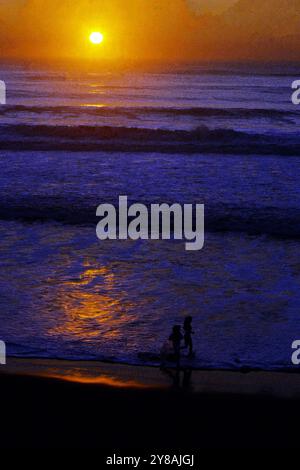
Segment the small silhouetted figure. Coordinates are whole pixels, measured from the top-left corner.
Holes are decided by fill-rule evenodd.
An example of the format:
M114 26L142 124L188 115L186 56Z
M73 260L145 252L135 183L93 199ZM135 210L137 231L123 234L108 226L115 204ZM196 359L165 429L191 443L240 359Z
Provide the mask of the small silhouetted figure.
M193 355L193 345L192 334L194 333L192 327L192 318L191 316L187 316L184 321L184 327L183 325L184 331L184 336L185 348L188 348L189 350L189 357L192 357Z
M181 326L176 324L173 328L172 334L170 335L169 339L172 343L176 362L177 369L181 368L180 367L180 352L181 342L183 338L183 336L181 332Z

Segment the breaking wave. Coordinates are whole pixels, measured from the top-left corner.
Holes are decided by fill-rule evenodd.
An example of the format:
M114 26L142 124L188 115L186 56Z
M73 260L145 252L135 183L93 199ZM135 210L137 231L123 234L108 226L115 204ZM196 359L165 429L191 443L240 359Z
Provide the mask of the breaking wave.
M267 155L298 156L300 152L300 136L296 133L280 135L274 135L251 133L224 128L212 130L205 126L202 126L190 131L186 130L175 130L151 129L132 127L104 126L58 126L36 125L1 125L0 130L0 150L47 150L94 151L99 150L110 151L137 152L186 153L207 153L239 155Z

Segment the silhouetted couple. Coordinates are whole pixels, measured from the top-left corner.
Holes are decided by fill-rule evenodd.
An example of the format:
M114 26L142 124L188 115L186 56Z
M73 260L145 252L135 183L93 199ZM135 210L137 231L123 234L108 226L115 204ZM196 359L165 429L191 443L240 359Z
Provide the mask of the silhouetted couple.
M193 332L192 327L192 318L193 317L189 316L185 318L183 328L185 334L182 334L180 325L175 325L173 328L172 333L169 338L173 346L173 350L175 358L177 368L179 369L180 365L181 351L182 348L181 343L184 339L184 348L189 349L188 357L192 358L194 353L193 350L193 345L192 336Z

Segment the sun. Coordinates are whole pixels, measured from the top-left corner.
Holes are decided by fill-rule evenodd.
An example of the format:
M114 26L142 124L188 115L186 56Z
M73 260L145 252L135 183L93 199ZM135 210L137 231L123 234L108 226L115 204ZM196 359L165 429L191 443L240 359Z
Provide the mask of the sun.
M100 32L92 32L89 37L91 43L97 45L101 44L102 43L104 39L104 35Z

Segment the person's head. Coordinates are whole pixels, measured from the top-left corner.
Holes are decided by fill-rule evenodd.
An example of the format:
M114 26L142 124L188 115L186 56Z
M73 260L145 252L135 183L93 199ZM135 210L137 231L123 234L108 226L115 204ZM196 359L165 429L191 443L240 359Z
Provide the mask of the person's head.
M181 333L181 327L180 325L176 325L174 326L173 327L173 333L177 335Z
M192 322L192 316L187 316L184 321L185 326L186 325L190 325Z

